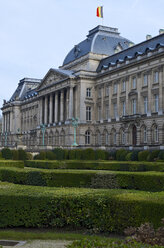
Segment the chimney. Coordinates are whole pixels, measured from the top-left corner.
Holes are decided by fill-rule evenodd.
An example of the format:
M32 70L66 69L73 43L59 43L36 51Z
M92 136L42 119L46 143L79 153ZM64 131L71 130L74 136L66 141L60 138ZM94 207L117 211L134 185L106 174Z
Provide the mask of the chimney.
M152 36L148 34L146 36L146 40L148 40L152 38Z
M162 34L164 34L164 29L160 29L159 31L159 35Z

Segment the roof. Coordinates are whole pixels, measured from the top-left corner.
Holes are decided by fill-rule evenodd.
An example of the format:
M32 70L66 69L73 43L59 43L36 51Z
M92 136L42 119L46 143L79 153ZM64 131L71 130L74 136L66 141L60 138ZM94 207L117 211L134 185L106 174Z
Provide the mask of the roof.
M54 69L53 67L53 70L59 73L70 77L71 76L73 76L74 72L75 71L61 69Z
M37 87L41 82L41 80L39 79L27 78L25 78L21 80L20 81L17 88L12 96L9 101L13 101L17 99L20 100L22 100L30 96L33 96L37 94L35 90Z
M109 55L115 54L115 50L119 44L121 50L126 49L128 48L130 43L132 42L127 39L122 37L121 37L119 33L117 28L114 28L102 26L100 26L100 25L95 28L89 31L89 34L88 34L86 39L78 44L74 46L74 47L68 54L65 58L63 64L63 66L87 54L90 52L98 54Z
M148 51L152 51L156 49L159 46L164 46L164 33L153 38L140 43L125 50L113 55L101 60L97 69L97 72L100 72L102 68L106 69L110 66L117 64L117 62L123 62L127 59L131 59L139 55L142 55L148 52Z

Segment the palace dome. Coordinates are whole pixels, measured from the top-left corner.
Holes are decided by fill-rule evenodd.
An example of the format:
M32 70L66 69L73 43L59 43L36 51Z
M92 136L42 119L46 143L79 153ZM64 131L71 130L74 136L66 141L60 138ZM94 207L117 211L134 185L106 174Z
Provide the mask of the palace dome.
M129 40L120 36L120 35L117 28L113 28L100 25L89 31L89 34L88 34L86 39L78 44L74 46L74 47L67 55L64 60L63 65L63 66L87 54L90 52L93 53L105 55L109 56L115 53L123 50L128 48L132 42Z

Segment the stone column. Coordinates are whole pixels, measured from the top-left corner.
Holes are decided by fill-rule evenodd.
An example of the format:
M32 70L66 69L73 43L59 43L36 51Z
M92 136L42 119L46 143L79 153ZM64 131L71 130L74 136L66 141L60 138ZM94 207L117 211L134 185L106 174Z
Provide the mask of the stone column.
M101 120L99 121L103 122L104 118L104 85L102 85L101 92Z
M39 106L40 117L39 124L41 125L43 122L43 99L41 98L42 99L38 102L40 103Z
M66 96L66 120L70 119L69 118L69 91L67 87Z
M129 107L130 103L129 95L130 89L130 81L128 76L126 79L126 113L124 114L129 115L130 113L130 105Z
M2 114L2 134L4 131L4 114Z
M140 92L141 94L142 84L141 73L138 73L137 86L138 97L137 100L137 107L138 105L137 109L137 113L140 114L141 114L141 103L142 105L141 96Z
M70 86L69 95L69 119L72 119L73 115L73 88L74 87Z
M46 126L47 122L47 118L48 104L48 97L46 94L45 99L45 104L44 109L45 107L44 116L44 123Z
M120 117L120 106L121 108L120 101L120 94L121 84L120 86L121 82L118 82L117 85L117 114L116 121L119 121ZM118 134L117 136L119 136ZM118 142L117 144L119 144Z
M6 128L6 120L7 122L6 116L6 112L4 115L4 131L6 132L7 131Z
M60 97L60 121L63 122L64 118L64 92L62 89Z
M50 102L49 115L49 121L51 125L53 121L53 94L50 94Z
M55 92L55 123L59 122L58 121L58 92Z
M151 112L155 110L151 108L154 107L154 102L151 101L154 101L154 97L152 100L152 91L151 93L153 79L152 70L149 74L148 81L148 109L147 116L151 116Z
M163 114L163 101L162 103L163 99L162 95L163 91L163 79L162 75L163 71L162 73L162 67L160 67L159 74L159 109L158 114L161 115Z

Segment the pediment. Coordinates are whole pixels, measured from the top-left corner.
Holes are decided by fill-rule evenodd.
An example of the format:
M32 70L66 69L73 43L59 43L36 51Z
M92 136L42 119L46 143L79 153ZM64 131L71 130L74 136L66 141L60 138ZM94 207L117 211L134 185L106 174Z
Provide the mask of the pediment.
M63 74L63 73L58 72L52 69L51 68L47 74L46 74L41 83L39 87L38 88L40 91L43 88L47 87L58 82L67 78L68 78L68 76Z

